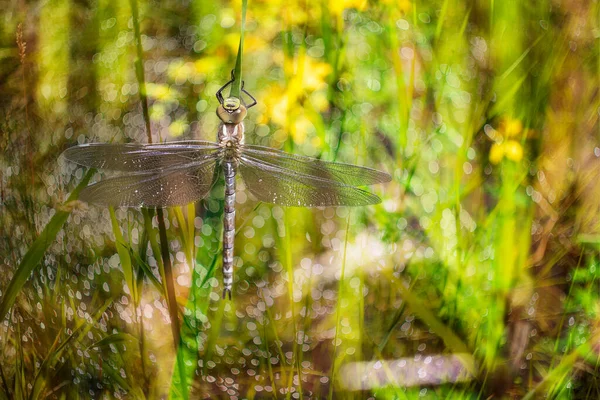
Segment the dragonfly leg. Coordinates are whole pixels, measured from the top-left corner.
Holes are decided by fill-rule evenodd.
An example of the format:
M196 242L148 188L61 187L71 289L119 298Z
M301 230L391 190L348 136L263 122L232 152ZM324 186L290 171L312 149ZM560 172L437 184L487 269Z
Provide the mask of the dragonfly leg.
M250 108L257 104L257 100L247 91L244 88L244 81L242 81L242 84L241 89L243 93L244 93L252 99L252 103L248 105L246 105L246 108Z
M222 92L225 88L233 83L235 79L234 70L232 70L231 73L231 80L229 81L224 85L217 91L216 96L220 104L223 104L224 100L222 93Z
M232 70L231 73L231 80L229 81L224 85L217 91L216 96L220 104L223 104L224 100L224 98L222 94L223 90L230 85L235 81L235 77L234 70ZM241 83L241 91L249 97L252 101L249 105L246 105L246 108L250 108L256 105L257 101L248 91L244 89L244 85L245 83L243 80Z

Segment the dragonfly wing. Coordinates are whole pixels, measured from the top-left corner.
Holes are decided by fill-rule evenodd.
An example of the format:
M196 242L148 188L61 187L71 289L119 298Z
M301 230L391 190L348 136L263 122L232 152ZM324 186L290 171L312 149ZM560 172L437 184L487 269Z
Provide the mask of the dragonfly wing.
M206 141L184 141L180 142L171 142L160 144L114 144L94 143L75 146L62 152L66 159L80 165L100 169L120 171L143 172L167 169L182 164L188 164L192 162L201 161L214 155L219 149L219 145L215 143Z
M173 168L161 171L157 170L114 177L100 181L83 189L80 195L80 200L91 203L104 205L130 207L167 207L185 205L203 198L208 195L218 175L218 171L215 167L217 159L213 158L179 168Z
M247 188L258 200L285 206L315 207L324 206L361 206L379 203L380 199L375 195L355 187L344 184L337 180L330 180L298 173L294 171L272 165L244 154L240 158L239 169Z
M332 180L350 186L359 186L390 182L391 176L384 172L369 168L349 164L328 162L310 157L291 154L278 150L262 146L248 145L244 145L243 152L256 160L272 166L288 170L295 171L301 174L328 180Z

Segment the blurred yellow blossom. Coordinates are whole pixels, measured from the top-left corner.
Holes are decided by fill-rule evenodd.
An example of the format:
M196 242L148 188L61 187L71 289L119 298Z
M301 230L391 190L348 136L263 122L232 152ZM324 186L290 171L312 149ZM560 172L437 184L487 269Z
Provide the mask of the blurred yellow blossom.
M513 161L518 162L522 160L523 156L523 149L520 143L514 140L508 140L504 145L504 153L507 158Z
M491 148L490 151L489 155L489 159L492 164L499 164L502 160L504 156L504 151L505 151L504 147L502 143L494 143Z
M215 56L210 57L206 56L200 58L194 62L194 73L201 76L205 77L222 68L223 61L221 57Z
M411 9L412 5L411 1L407 0L381 0L381 3L391 5L395 5L401 12L405 14L409 12Z
M171 136L176 137L183 135L187 130L189 126L186 121L182 119L178 119L171 123L169 127L169 131L171 135Z
M322 112L328 109L329 104L326 93L322 91L318 91L313 93L310 97L311 103L315 110L319 112Z
M251 52L258 51L263 49L267 46L267 42L262 37L255 35L248 35L244 37L244 53L247 58ZM223 40L227 47L229 52L234 55L237 54L238 46L239 46L240 34L238 33L230 33L225 36Z
M307 133L309 130L314 128L313 124L307 119L305 115L300 115L296 118L295 118L293 123L294 125L291 131L293 133L294 141L299 144L306 142Z
M522 145L518 142L514 140L510 140L500 143L494 143L491 148L489 154L489 159L492 164L499 164L503 159L505 157L511 161L518 162L522 160L524 153Z
M328 108L328 101L326 95L322 90L327 87L327 77L332 73L332 67L328 64L301 54L287 66L287 73L290 77L285 87L275 85L267 88L261 96L264 100L263 112L259 119L259 123L266 124L270 122L285 127L297 143L303 143L307 138L308 129L314 129L316 122L312 120ZM304 112L307 106L312 112Z
M164 84L146 83L146 93L148 97L165 102L175 102L180 95L178 91Z
M170 63L167 72L168 76L178 84L182 84L191 77L194 70L194 65L190 62L185 62L182 60L177 60Z
M504 136L508 138L513 137L517 135L522 132L523 128L522 122L518 119L516 119L509 117L505 117L500 123L500 130Z
M288 97L283 90L273 87L271 93L272 97L268 97L266 102L267 106L267 112L270 113L270 119L267 115L267 120L262 122L267 123L270 121L269 120L279 125L285 125L287 120L288 101ZM277 91L281 95L277 96Z
M500 122L498 131L487 124L484 130L487 136L495 142L490 149L489 159L492 164L499 164L505 157L511 161L518 162L523 159L524 151L523 146L517 141L509 138L519 135L523 130L523 125L521 121L517 119L505 116Z
M330 13L334 15L338 15L342 13L344 9L350 8L354 8L358 10L364 10L368 4L368 0L329 0L329 9Z
M325 78L332 72L332 68L330 64L321 62L314 61L311 57L306 57L306 61L305 66L302 82L304 89L310 91L317 90L323 88L326 84Z

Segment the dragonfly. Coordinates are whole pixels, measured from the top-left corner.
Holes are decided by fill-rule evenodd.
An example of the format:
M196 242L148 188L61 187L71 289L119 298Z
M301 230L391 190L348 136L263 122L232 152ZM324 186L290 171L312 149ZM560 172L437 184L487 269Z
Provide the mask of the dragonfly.
M216 142L197 140L175 141L152 144L127 143L123 144L91 143L78 145L67 149L63 154L66 159L81 166L116 172L116 176L103 179L84 188L80 193L79 200L90 203L107 206L139 208L160 208L186 205L207 197L222 173L224 177L224 205L222 251L223 297L231 299L233 284L236 188L236 176L240 174L247 190L259 201L292 207L361 206L379 203L381 198L359 187L388 182L392 179L389 174L375 169L343 163L323 161L319 159L285 152L273 148L245 143L244 120L249 109L257 104L256 99L245 89L242 81L240 96L223 98L223 90L234 82L235 78L232 71L231 80L218 90L216 96L219 102L216 112L220 121ZM247 105L241 93L245 94L250 100Z

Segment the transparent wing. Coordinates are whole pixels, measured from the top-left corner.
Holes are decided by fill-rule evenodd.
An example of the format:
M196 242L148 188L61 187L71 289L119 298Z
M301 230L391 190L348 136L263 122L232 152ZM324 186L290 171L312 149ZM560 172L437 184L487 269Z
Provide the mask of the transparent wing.
M218 144L206 141L182 141L160 144L114 144L94 143L75 146L62 152L66 159L80 165L100 169L137 172L162 170L179 165L203 160L210 157L219 150Z
M217 158L211 158L179 168L173 168L161 171L157 170L143 173L138 173L109 178L84 188L80 194L79 200L91 203L105 205L129 207L168 207L189 204L207 196L219 175L215 169Z
M273 165L243 154L240 159L239 169L247 188L258 200L285 206L312 207L325 206L361 206L379 203L380 199L376 196L363 190L340 182L307 175Z
M351 186L359 186L390 182L391 176L384 172L369 168L349 164L328 162L309 157L291 154L278 150L262 146L248 145L243 146L243 152L255 160L280 168L297 172L304 175L311 176L322 179L331 180Z

